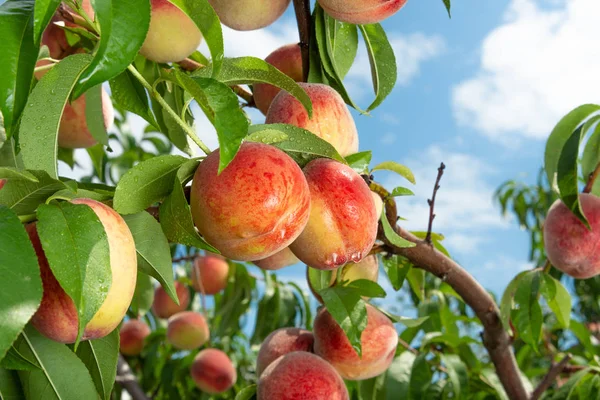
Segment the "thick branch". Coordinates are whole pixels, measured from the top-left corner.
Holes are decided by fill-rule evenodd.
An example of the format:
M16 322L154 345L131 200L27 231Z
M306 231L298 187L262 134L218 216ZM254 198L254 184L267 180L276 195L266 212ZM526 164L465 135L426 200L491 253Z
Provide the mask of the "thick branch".
M534 391L531 396L530 400L538 400L542 395L552 384L556 378L564 369L572 357L571 354L567 354L558 364L553 365L547 374L539 384Z
M431 244L432 225L436 215L434 214L435 201L437 193L440 188L440 182L444 172L445 166L443 161L438 169L438 173L434 187L432 197L431 199L428 199L428 204L430 208L430 212L427 233L425 238L425 242Z
M299 45L301 48L302 63L303 69L303 80L305 83L308 79L310 64L310 42L311 26L310 3L308 0L293 0L300 40Z
M116 380L130 395L133 400L149 400L145 393L137 381L135 376L132 372L130 367L122 355L119 356L117 367L117 373Z

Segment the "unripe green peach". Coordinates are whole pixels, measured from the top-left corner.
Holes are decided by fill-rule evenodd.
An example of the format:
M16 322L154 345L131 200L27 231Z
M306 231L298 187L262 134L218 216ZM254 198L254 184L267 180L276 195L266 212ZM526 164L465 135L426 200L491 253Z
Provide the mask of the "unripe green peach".
M235 30L242 31L256 30L270 25L274 22L284 13L291 0L208 0L212 6L223 24Z
M349 395L345 383L335 369L323 359L311 353L301 351L289 353L280 357L268 366L259 378L257 396L257 400L349 400Z
M224 290L228 283L229 266L226 260L217 255L207 253L206 255L196 257L192 266L191 275L192 283L195 291L209 295L213 295Z
M295 43L280 47L269 55L265 60L267 62L297 82L302 81L303 77L301 50L299 44ZM259 110L265 115L267 115L268 110L274 98L282 89L269 84L260 83L253 86L253 95L255 103Z
M291 124L310 131L331 144L343 157L357 152L359 145L358 134L354 120L342 98L334 89L327 85L310 83L299 83L311 99L313 107L313 114L311 119L300 102L286 91L280 91L273 100L265 118L267 124L280 123Z
M234 385L237 379L237 373L231 361L227 355L220 350L214 349L206 349L199 352L192 363L191 370L191 375L197 387L204 392L210 394L217 394L226 392Z
M119 332L120 336L120 352L125 355L130 356L137 356L142 352L144 345L144 341L147 336L150 335L151 331L147 324L140 320L136 319L124 322Z
M379 22L389 17L397 12L406 4L407 0L318 0L321 7L332 17L340 21L355 24L370 24Z
M194 221L200 233L227 258L244 261L253 261L266 258L287 247L300 233L308 220L310 208L310 195L307 183L302 171L292 158L277 148L264 144L244 142L234 159L219 175L217 174L220 157L219 151L214 151L203 160L196 171L192 184L190 205Z
M299 262L298 258L293 254L289 247L287 247L282 250L264 259L255 261L253 262L263 270L278 270L287 266L295 264Z
M108 239L112 280L110 288L106 297L100 308L84 328L83 340L101 338L112 332L119 324L125 315L133 297L137 276L137 257L134 240L128 226L120 215L104 204L90 199L73 199L71 203L87 205L96 213L105 230ZM28 233L38 257L43 286L43 297L40 307L32 318L32 322L36 329L50 339L63 343L72 343L76 341L78 330L78 320L77 311L73 302L60 286L50 268L42 247L36 228L36 223L27 225Z
M190 294L186 285L178 281L175 281L175 289L179 302L178 306L170 297L162 286L158 286L155 290L154 298L152 306L152 310L157 317L165 319L170 317L175 314L180 312L186 310L190 302Z
M597 248L600 243L600 198L591 194L580 194L580 204L592 230L587 229L583 223L577 219L561 200L556 200L549 210L544 225L544 244L548 258L554 267L577 279L586 279L600 274L600 253Z
M191 311L182 311L169 318L167 329L167 338L168 342L178 349L183 350L192 350L200 347L206 343L210 337L209 328L203 315L197 312Z
M152 9L150 26L146 37L141 49L140 53L149 60L161 63L176 62L183 60L195 51L200 44L202 37L201 32L193 21L179 8L167 0L151 0L151 5Z
M390 366L395 354L398 341L398 334L391 322L386 316L372 306L367 304L367 325L361 335L362 356L358 355L352 346L345 333L331 315L326 308L322 308L315 319L313 331L315 338L314 348L315 353L331 364L340 374L344 379L353 380L364 380L381 374Z
M321 269L332 269L352 261L359 262L368 254L376 239L378 220L371 191L361 176L348 166L329 159L316 159L307 164L304 171L311 192L311 208L309 221L302 233L289 247L301 261L314 268Z
M281 328L274 331L263 341L257 357L257 364L256 371L258 376L274 361L281 356L292 352L299 351L312 352L314 338L312 332L298 328Z

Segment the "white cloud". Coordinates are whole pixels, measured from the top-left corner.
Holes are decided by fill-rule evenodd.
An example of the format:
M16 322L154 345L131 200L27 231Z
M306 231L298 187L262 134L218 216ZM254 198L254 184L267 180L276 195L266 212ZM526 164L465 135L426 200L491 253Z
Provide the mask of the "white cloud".
M535 0L512 0L504 18L503 24L491 32L484 40L481 51L481 66L475 76L458 84L453 91L453 104L455 116L459 123L479 130L486 136L507 143L520 136L539 139L546 138L556 122L571 109L581 104L600 101L600 48L597 43L600 32L598 17L600 13L600 1L594 0L558 1L558 7L543 10Z

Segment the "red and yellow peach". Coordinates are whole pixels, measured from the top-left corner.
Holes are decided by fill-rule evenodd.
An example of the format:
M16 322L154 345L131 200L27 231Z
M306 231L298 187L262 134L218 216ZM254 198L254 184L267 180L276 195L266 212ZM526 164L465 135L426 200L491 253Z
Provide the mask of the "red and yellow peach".
M281 356L292 352L299 351L312 352L314 338L312 332L298 328L281 328L274 331L264 340L258 353L256 370L258 376L274 361Z
M379 22L389 17L397 12L406 4L407 0L318 0L321 7L332 17L340 21L355 24L370 24Z
M195 358L191 367L191 376L197 387L204 392L210 394L218 394L228 391L235 383L237 379L237 374L236 370L228 356L222 351L215 349L206 349L199 352Z
M196 257L192 266L191 275L192 284L195 291L201 293L209 295L213 295L225 289L228 282L229 266L226 260L217 255L207 253L206 255Z
M203 315L197 312L191 311L182 311L169 318L167 329L167 338L168 342L178 349L183 350L192 350L200 347L206 343L210 337L209 327Z
M137 356L143 351L145 338L151 333L149 326L141 320L136 319L124 322L119 332L120 338L120 352L125 355L130 356Z
M152 309L156 317L166 319L179 312L186 310L190 302L190 294L186 285L176 280L174 285L178 299L179 305L174 302L170 297L162 286L158 286L155 290L154 298L152 306Z

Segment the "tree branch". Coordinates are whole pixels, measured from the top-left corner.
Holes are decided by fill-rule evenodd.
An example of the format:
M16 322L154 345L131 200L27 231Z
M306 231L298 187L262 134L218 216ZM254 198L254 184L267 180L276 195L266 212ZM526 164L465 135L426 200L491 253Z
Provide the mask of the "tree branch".
M532 394L530 400L538 400L542 395L552 384L556 378L564 369L572 357L572 354L568 354L557 364L553 365L549 371L536 388Z
M311 26L310 3L308 0L293 0L298 28L302 60L303 76L303 81L307 83L310 66L310 44Z
M583 193L589 193L592 191L594 184L596 180L600 174L600 163L598 163L598 164L592 173L589 175L588 180L583 190Z
M117 367L117 372L116 381L129 393L133 400L149 400L145 393L137 381L135 376L132 372L130 367L122 355L119 354L118 362Z
M430 208L428 227L427 233L424 241L431 245L432 241L431 242L432 227L433 221L436 216L434 212L435 202L437 192L440 188L440 182L444 172L445 166L443 161L438 169L438 173L434 187L433 191L432 198L427 200Z

